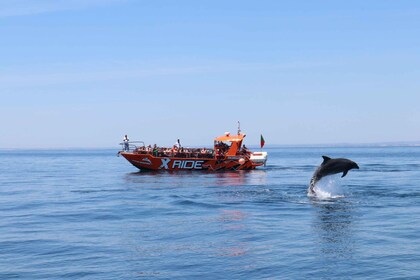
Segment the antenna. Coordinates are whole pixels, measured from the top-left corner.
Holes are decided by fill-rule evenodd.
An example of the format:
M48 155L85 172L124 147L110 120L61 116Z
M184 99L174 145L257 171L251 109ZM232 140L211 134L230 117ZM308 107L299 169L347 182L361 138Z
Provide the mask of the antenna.
M240 121L238 121L238 134L239 136L241 132L240 125Z

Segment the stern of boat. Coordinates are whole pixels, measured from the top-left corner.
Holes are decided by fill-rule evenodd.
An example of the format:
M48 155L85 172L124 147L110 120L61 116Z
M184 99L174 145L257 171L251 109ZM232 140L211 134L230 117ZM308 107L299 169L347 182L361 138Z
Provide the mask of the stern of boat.
M253 152L250 157L250 159L253 163L260 164L265 166L268 157L268 153L266 152Z

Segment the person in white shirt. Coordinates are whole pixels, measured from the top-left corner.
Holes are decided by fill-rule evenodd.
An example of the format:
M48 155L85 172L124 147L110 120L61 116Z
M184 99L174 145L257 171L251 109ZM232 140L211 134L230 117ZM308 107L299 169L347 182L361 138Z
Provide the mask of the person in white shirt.
M125 135L123 139L124 147L124 151L129 151L129 139L127 135Z
M178 138L177 141L174 145L174 147L176 147L178 149L182 148L181 147L180 141Z

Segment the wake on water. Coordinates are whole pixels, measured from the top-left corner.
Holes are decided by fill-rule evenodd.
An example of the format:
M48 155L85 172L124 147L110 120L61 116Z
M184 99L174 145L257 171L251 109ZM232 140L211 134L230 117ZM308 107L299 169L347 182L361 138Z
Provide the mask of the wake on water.
M320 199L331 199L345 197L343 189L341 185L341 175L337 174L339 175L331 175L323 178L316 183L314 189L314 194L308 193L308 196L315 197L316 197Z

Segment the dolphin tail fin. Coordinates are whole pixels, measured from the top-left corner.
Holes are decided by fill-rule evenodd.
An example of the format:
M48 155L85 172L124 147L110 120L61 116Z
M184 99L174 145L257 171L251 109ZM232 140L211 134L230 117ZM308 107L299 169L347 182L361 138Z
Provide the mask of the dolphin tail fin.
M326 164L330 159L331 161L331 158L327 156L322 156L323 160L322 164L320 165L322 165Z
M342 173L344 174L340 177L342 178L346 176L349 170L346 170Z

